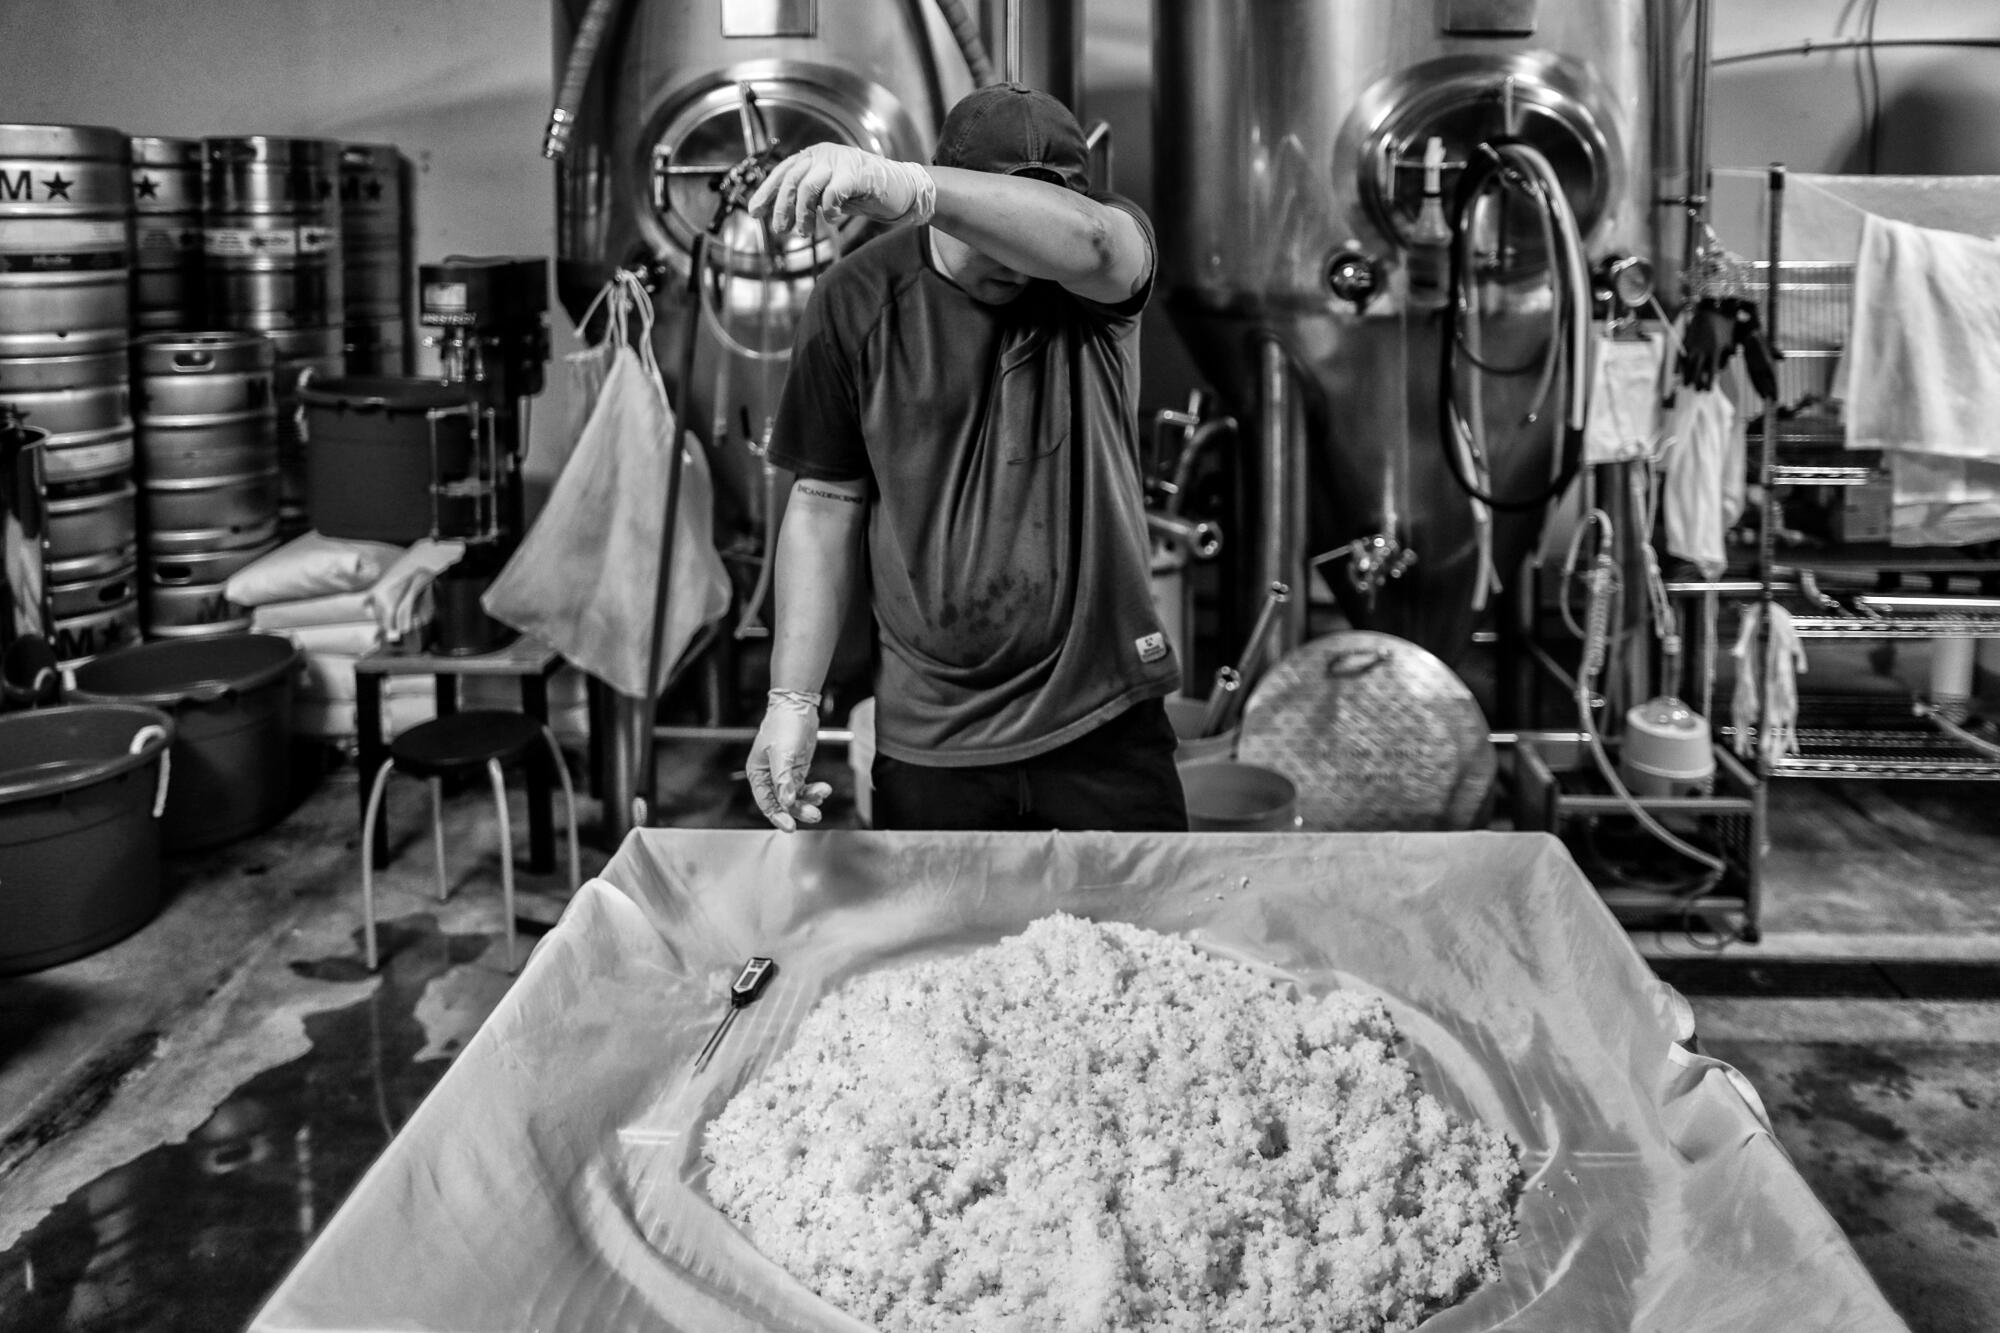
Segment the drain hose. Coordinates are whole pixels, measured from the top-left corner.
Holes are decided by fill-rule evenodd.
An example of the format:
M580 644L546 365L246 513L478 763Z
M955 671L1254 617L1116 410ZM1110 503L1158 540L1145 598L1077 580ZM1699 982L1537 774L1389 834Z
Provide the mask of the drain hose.
M1581 469L1584 430L1589 407L1591 289L1587 258L1576 221L1552 164L1530 144L1503 137L1478 146L1462 172L1448 216L1451 228L1449 284L1440 340L1439 436L1452 477L1468 495L1495 510L1518 512L1540 509L1564 493ZM1472 266L1471 218L1480 198L1490 190L1512 188L1527 197L1538 212L1548 244L1549 278L1554 297L1554 334L1542 367L1545 380L1560 362L1564 373L1564 408L1559 425L1561 464L1551 483L1531 496L1500 498L1479 483L1464 454L1470 452L1475 466L1483 461L1483 422L1468 417L1457 387L1463 298L1479 280Z
M575 32L565 66L563 78L549 116L541 153L547 160L560 160L568 155L578 105L587 87L606 32L624 0L592 0Z

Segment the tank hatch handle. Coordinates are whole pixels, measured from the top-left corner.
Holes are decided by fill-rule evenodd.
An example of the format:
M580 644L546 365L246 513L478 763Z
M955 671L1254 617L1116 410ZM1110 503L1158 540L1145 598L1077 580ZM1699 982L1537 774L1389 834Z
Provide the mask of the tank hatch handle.
M1474 37L1527 37L1536 33L1538 0L1439 0L1441 30L1445 35Z

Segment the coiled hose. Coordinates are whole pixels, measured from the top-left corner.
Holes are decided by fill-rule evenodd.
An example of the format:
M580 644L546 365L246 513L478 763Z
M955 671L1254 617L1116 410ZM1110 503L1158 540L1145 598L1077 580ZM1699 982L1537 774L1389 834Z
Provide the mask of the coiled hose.
M975 86L985 86L997 82L997 74L981 36L976 22L961 0L935 0L966 62Z
M1448 214L1451 231L1449 281L1440 346L1439 433L1451 476L1468 495L1496 510L1517 512L1541 509L1565 492L1580 471L1590 392L1590 278L1583 243L1554 167L1537 149L1518 139L1502 138L1479 145L1460 176ZM1491 189L1510 187L1525 195L1537 207L1547 242L1549 277L1554 293L1551 343L1545 352L1542 392L1546 393L1558 361L1564 377L1564 409L1559 428L1561 466L1546 487L1530 496L1498 497L1473 474L1484 462L1483 423L1476 407L1469 417L1460 400L1457 384L1464 312L1476 312L1472 217L1480 199Z
M566 60L564 74L549 115L542 150L545 159L558 160L567 157L578 106L587 87L606 33L625 0L592 0L579 23Z

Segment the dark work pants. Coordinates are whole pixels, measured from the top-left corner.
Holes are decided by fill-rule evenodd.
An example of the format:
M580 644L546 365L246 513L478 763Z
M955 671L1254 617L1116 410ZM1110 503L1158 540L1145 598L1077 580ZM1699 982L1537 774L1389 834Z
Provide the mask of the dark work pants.
M1177 740L1162 701L1153 698L1134 705L1101 726L1060 748L1021 762L978 767L940 767L906 763L877 753L872 768L874 826L885 830L1043 830L1186 831L1188 827L1184 797L1174 759Z

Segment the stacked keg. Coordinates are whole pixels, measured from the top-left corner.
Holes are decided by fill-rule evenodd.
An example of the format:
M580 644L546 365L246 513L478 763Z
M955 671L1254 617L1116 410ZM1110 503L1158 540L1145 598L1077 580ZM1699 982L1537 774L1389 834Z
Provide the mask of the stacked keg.
M337 377L344 372L344 289L339 191L340 143L330 140L254 136L203 140L203 222L210 324L213 329L264 334L275 350L273 389L277 412L276 518L280 537L294 536L306 529L304 445L298 426L298 386L307 376Z
M132 280L131 149L122 131L85 125L0 124L0 406L20 414L27 426L48 432L42 449L46 521L43 550L57 657L66 668L139 639L137 589L137 500L127 354Z
M250 612L227 601L223 591L229 576L279 545L277 408L274 387L276 347L266 335L249 332L164 332L139 337L133 346L146 556L141 600L147 636L153 638L182 638L249 630Z
M202 144L196 139L143 136L131 138L134 242L131 324L137 332L202 329L206 324L204 241L201 212Z
M404 161L394 144L346 144L339 160L344 285L346 374L404 376L409 368L411 257Z

